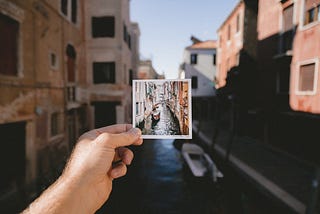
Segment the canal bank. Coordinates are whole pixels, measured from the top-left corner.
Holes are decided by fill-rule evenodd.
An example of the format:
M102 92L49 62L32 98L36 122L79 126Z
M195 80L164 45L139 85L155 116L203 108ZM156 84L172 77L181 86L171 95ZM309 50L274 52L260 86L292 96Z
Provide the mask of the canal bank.
M141 147L132 147L135 154L135 158L131 166L129 166L127 175L125 177L115 180L113 190L109 200L97 213L111 213L115 214L126 213L153 214L176 214L180 213L189 214L198 214L196 213L206 214L213 213L218 214L227 213L227 204L222 182L215 184L209 179L205 178L195 179L185 164L179 150L174 147L172 140L145 140Z

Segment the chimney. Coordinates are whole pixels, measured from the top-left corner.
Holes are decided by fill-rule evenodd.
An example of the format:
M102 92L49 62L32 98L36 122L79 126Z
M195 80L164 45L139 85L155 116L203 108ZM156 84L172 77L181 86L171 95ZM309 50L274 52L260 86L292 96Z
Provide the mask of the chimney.
M196 43L203 42L201 40L193 36L191 36L191 41L192 39L193 44L198 44Z

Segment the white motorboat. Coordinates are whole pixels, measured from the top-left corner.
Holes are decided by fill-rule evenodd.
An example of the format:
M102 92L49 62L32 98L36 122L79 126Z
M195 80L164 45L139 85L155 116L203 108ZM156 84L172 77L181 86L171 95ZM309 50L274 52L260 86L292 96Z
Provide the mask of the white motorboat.
M213 161L207 153L205 153L203 149L199 146L193 143L184 143L181 150L182 154L183 157L190 169L192 173L195 177L203 177L207 174L208 174L212 176L214 182L216 182L218 177L223 177L223 175L218 169Z

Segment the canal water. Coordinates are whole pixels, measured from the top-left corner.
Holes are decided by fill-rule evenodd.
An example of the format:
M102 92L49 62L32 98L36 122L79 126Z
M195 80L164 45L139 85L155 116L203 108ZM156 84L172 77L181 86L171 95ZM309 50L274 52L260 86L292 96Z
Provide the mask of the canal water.
M145 123L145 129L143 130L143 134L150 135L180 135L180 129L178 120L174 117L168 106L164 103L162 103L158 108L157 110L160 111L160 120L157 122L152 121L151 116L151 114Z
M223 197L222 189L208 178L199 179L194 177L184 162L180 152L173 145L174 140L144 140L144 144L139 147L132 147L135 154L135 158L131 166L129 166L127 175L125 177L115 180L112 193L107 203L96 213L128 214L126 213L153 214L176 214L180 213L189 214L206 214L213 213L217 214L224 213L224 207L225 205Z

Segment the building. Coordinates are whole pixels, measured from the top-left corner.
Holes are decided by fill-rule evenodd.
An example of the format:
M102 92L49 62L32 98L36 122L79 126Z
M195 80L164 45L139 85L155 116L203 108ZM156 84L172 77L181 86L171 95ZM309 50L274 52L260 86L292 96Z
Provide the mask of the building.
M319 36L319 9L320 1L300 0L294 1L289 0L285 1L259 2L258 31L258 56L260 92L263 98L259 101L261 108L266 114L264 124L260 129L264 131L264 140L269 143L278 147L302 159L318 163L320 162L317 152L318 148L317 143L313 140L317 138L317 131L320 126L318 92L318 75L319 69L318 65L320 54L318 47L320 43ZM281 20L277 22L274 20Z
M140 62L140 53L139 55L140 47L140 29L138 23L132 22L130 26L131 37L131 41L132 59L132 73L130 73L130 82L128 83L132 84L132 79L137 79L138 74L138 70Z
M28 0L24 1L14 0L0 0L0 95L0 133L3 138L3 142L11 142L2 144L0 155L0 168L3 173L0 180L0 203L13 212L18 212L28 200L38 194L59 175L78 137L87 130L99 126L115 123L131 122L131 89L130 82L137 70L139 59L139 28L137 23L131 23L129 15L129 0L113 1L94 1L86 2L82 0L55 0L51 1L39 0ZM17 201L17 197L24 200Z
M131 123L131 79L136 68L138 49L137 43L134 47L132 45L132 38L137 42L139 37L139 31L136 23L132 24L130 17L130 0L124 0L117 1L109 0L107 1L96 0L85 3L85 30L87 57L87 80L89 101L91 105L90 112L91 123L92 127L98 127L118 123Z
M215 79L216 83L215 87L218 89L225 86L227 80L228 72L235 69L239 71L242 65L242 76L246 74L247 70L243 66L248 66L252 68L249 70L254 70L252 61L256 60L257 28L257 1L250 1L240 0L239 2L220 27L217 32L218 36L217 61L217 71Z
M1 148L1 165L2 177L0 186L1 198L1 204L9 200L16 195L36 193L45 184L38 178L44 178L56 176L59 168L63 165L78 135L88 128L86 120L86 102L78 96L78 89L86 85L85 66L85 41L82 27L83 21L83 7L84 1L35 1L31 0L23 1L13 1L0 0L0 26L1 30L0 43L1 48L0 53L0 131L4 143ZM16 203L12 206L17 209L20 204Z
M217 53L216 50L217 46L217 42L213 40L202 41L193 36L191 38L193 44L185 48L183 55L183 62L180 67L179 74L180 78L191 79L192 86L192 97L193 115L193 119L197 121L212 118L214 112L209 109L213 109L213 97L215 96L214 79L216 72Z
M153 66L151 60L140 60L140 62L138 68L137 79L165 79L164 75L159 75Z
M319 91L320 87L319 83L320 79L319 73L320 69L319 65L320 57L320 0L307 0L301 1L295 1L293 8L294 14L294 25L296 30L294 40L292 53L293 53L290 69L291 69L290 92L290 105L293 110L316 114L320 114L320 95Z

